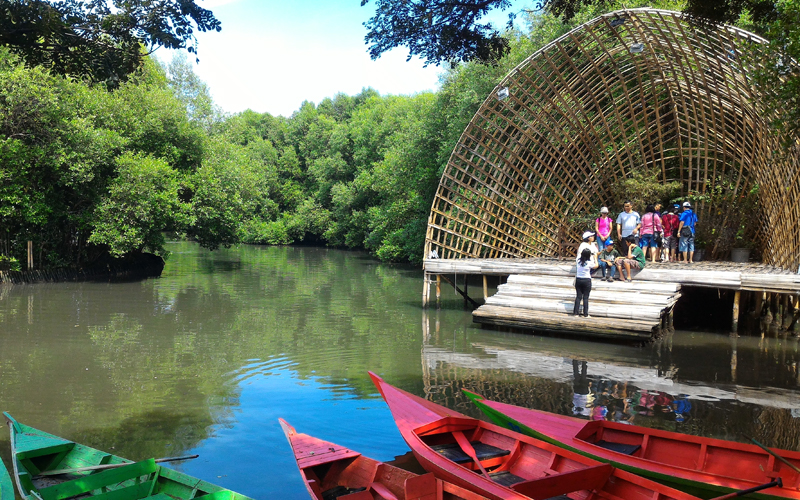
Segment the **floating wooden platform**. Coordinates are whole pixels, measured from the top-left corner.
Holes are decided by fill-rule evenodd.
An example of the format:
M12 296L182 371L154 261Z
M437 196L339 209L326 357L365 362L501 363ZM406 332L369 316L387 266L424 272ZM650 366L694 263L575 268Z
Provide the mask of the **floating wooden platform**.
M594 336L649 339L680 296L680 283L622 282L617 281L610 283L597 279L593 280L589 309L590 318L571 316L574 304L575 292L572 277L511 275L506 284L500 285L496 294L486 299L486 304L473 311L473 320L478 323L553 331L589 334Z
M543 257L518 259L430 259L423 261L426 276L422 302L427 305L430 297L430 276L454 275L457 283L459 275L484 275L484 304L473 312L473 320L478 323L544 330L577 333L591 336L633 338L651 337L679 298L682 286L708 287L735 291L732 329L737 330L740 295L743 291L754 295L759 313L762 300L770 294L782 294L785 308L796 308L800 302L800 274L784 269L756 263L704 262L691 264L677 263L648 263L645 269L636 272L632 283L594 281L590 299L590 319L571 316L575 295L573 281L575 274L575 260ZM499 287L496 295L488 298L485 276L508 276L507 283Z

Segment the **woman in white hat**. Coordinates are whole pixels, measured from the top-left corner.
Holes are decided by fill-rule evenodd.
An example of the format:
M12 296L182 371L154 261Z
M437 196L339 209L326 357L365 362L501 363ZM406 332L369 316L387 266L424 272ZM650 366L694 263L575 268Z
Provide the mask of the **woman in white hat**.
M600 215L595 222L595 230L598 246L601 250L604 249L611 237L613 226L613 219L609 217L609 209L605 206L600 209Z
M595 241L595 233L590 231L585 231L582 236L582 242L578 248L576 257L580 257L584 249L588 249L590 251L592 259L596 262L596 257L599 252L599 249Z

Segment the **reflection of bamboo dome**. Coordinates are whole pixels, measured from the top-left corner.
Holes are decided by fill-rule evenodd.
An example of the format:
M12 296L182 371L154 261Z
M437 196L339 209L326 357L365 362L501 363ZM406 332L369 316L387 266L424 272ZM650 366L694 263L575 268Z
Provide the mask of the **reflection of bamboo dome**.
M745 44L758 48L764 40L733 27L708 28L690 24L680 13L639 8L605 15L581 26L539 50L509 73L480 107L456 145L441 180L430 213L425 255L436 249L440 258L479 257L488 258L546 256L559 254L560 231L577 232L571 219L610 200L610 184L644 166L658 171L660 181L680 181L683 193L705 191L722 175L733 183L735 196L749 191L756 183L759 187L759 213L747 215L755 225L753 233L766 263L794 268L800 263L800 237L795 229L800 212L800 158L795 147L793 156L778 158L772 152L780 149L778 139L768 133L768 121L747 73L751 69L742 53ZM701 224L721 209L700 203L698 212Z

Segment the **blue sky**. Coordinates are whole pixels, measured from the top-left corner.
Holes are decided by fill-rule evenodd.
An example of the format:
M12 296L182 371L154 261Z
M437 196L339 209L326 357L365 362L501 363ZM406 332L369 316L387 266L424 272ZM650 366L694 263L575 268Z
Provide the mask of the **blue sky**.
M222 32L198 33L198 54L201 62L194 66L195 73L208 84L215 102L227 112L238 112L247 109L279 115L290 116L305 99L316 103L339 92L352 95L371 85L382 94L410 94L438 88L438 78L443 69L430 64L426 69L418 58L406 63L407 49L402 47L385 54L376 61L370 60L364 40L366 30L362 24L374 13L374 1L361 8L359 0L199 0L198 5L212 10L222 24ZM168 51L160 50L155 53L161 59L167 61L172 57ZM503 22L508 14L498 13L492 17Z

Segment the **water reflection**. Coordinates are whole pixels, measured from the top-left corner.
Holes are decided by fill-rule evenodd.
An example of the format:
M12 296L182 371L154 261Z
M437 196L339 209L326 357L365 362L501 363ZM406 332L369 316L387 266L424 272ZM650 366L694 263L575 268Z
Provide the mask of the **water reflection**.
M699 435L741 441L752 435L769 440L772 446L789 449L800 449L799 397L797 390L798 339L786 336L770 337L744 337L694 332L667 331L660 340L642 348L498 332L472 332L469 327L453 330L452 348L444 346L446 337L440 329L436 311L423 321L423 363L427 385L425 391L430 399L469 413L473 410L459 389L467 388L499 401L594 420L607 420Z
M172 256L161 278L129 283L64 283L0 288L0 406L26 424L134 459L200 452L201 458L175 467L256 498L308 498L276 418L284 417L299 430L352 448L383 461L407 451L386 407L370 382L367 370L376 371L392 384L467 414L481 416L459 391L464 386L498 401L588 418L601 418L736 440L750 434L769 446L800 448L800 403L798 396L798 339L769 328L738 337L715 333L668 331L659 341L644 347L487 330L474 324L461 296L443 287L441 310L420 308L421 271L415 267L380 264L358 253L325 249L242 247L210 253L191 243L171 243ZM0 456L8 460L8 436L0 432Z

